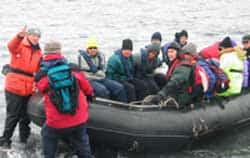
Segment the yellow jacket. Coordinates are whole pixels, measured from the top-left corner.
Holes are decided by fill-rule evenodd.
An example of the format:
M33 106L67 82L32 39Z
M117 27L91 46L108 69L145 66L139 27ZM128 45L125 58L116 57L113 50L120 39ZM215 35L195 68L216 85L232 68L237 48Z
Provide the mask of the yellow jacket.
M235 94L239 94L241 92L243 79L243 62L241 59L241 58L243 59L244 58L242 52L241 52L235 48L228 48L223 50L219 53L221 54L220 59L220 67L227 75L230 81L229 85L229 89L225 92L218 94L220 96L230 96Z

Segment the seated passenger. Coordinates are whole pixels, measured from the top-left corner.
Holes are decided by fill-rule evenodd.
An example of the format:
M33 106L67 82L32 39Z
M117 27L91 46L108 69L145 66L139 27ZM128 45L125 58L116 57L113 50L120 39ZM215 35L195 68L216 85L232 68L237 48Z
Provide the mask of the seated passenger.
M155 73L154 75L154 70L158 67L160 66L160 61L158 57L158 56L160 49L159 45L157 44L150 44L152 45L148 45L146 49L141 48L140 53L133 55L135 63L135 76L145 82L145 83L149 88L149 94L154 94L158 92L159 90L159 88L155 80L154 79Z
M199 54L201 56L205 59L209 59L213 58L218 59L220 58L219 49L219 47L220 41L218 41L209 46L202 49ZM237 45L235 41L231 41L233 47L235 47Z
M129 39L124 39L122 43L122 48L115 51L113 55L109 58L106 71L107 78L118 81L118 82L122 83L127 92L128 100L131 101L140 100L144 98L145 96L149 94L148 91L147 86L143 84L144 83L140 80L135 78L134 75L134 60L132 56L133 44L131 40Z
M127 95L123 85L116 81L108 79L105 76L105 59L103 54L98 50L98 46L95 38L88 38L87 41L86 46L86 50L79 50L80 56L79 64L82 70L83 69L84 70L94 90L96 96L99 97L116 100L124 102L127 102Z
M185 30L180 31L182 32L177 32L175 35L175 42L177 42L181 47L181 48L187 44L188 42L188 32Z
M178 43L179 44L181 48L187 44L188 42L188 32L185 30L180 31L182 32L176 32L175 34L174 41ZM170 62L167 56L167 50L170 43L173 43L171 42L167 42L167 44L166 42L162 48L163 56L162 55L163 59L163 63L164 62L168 65L169 65L169 61Z
M220 67L227 75L230 81L229 84L229 89L223 93L217 94L220 96L230 96L232 95L241 93L242 86L243 80L243 62L240 58L243 53L239 51L241 51L241 50L234 48L231 41L230 37L226 37L221 41L219 45L220 55Z
M194 75L193 70L193 59L186 53L182 53L179 44L175 42L172 42L168 47L167 51L168 53L168 57L170 61L169 69L166 76L167 82L165 86L155 95L150 95L145 98L144 101L145 104L159 104L160 100L165 100L168 96L172 96L180 105L188 105L192 103L194 99L198 99L195 97L202 95L203 92L201 86L202 88L201 82L197 87L193 87L195 83L191 80L196 77L190 75ZM195 94L193 93L195 88Z
M165 63L168 63L165 61L166 59L164 51L164 47L161 47L162 39L161 33L159 32L154 32L151 37L151 44L158 45L160 49L158 54L162 54L161 55L157 57L160 62L159 64L160 64L158 69L156 69L154 77L154 79L156 82L158 87L161 88L165 85L166 81L165 82L165 72L167 71L167 67ZM146 46L146 49L148 46L150 45ZM163 71L164 73L162 73Z

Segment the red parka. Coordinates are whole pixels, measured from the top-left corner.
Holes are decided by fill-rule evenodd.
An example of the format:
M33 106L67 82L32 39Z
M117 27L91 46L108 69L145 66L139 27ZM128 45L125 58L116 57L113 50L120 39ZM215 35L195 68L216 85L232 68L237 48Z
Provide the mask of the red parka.
M213 44L212 45L205 48L200 51L200 55L206 59L214 58L218 59L220 58L219 49L219 42L217 42Z
M42 56L41 49L38 49L34 50L31 46L31 45L27 39L28 38L21 38L17 36L16 35L8 44L8 48L10 52L11 56L10 61L10 67L20 70L26 73L31 74L29 75L22 74L20 73L10 72L6 75L5 88L6 91L22 96L28 96L32 94L33 90L34 79L33 75L39 70L39 63Z
M79 71L73 71L73 75L74 75L78 82L79 88L78 103L78 107L75 114L74 115L68 114L64 114L59 112L50 100L50 98L46 92L47 89L49 85L48 77L46 76L40 79L37 84L38 89L44 94L45 100L44 99L46 118L46 124L51 127L56 128L67 128L76 126L86 122L88 119L88 103L86 97L87 96L92 96L93 94L93 90L89 82L83 73ZM54 55L56 54L50 54L52 55L47 55L44 60L48 60L61 59L62 56L60 54Z

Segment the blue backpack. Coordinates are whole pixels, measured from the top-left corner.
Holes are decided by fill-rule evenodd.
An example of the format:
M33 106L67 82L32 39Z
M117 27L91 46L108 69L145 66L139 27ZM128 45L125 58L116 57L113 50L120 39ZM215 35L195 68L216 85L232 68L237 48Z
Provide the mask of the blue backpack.
M197 63L204 69L207 75L208 79L208 89L205 93L204 96L207 98L212 98L210 97L214 96L214 89L216 84L216 80L217 78L213 71L210 69L210 65L209 64L206 60L202 59L198 59Z
M52 102L56 107L59 112L67 114L74 114L76 110L78 103L78 95L79 89L76 78L72 75L71 69L67 63L63 62L63 63L58 64L49 68L47 72L48 77L49 81L49 91L48 91L50 99Z
M203 67L203 68L206 72L208 77L209 83L208 91L205 94L206 97L208 98L212 97L217 93L221 93L226 91L229 87L229 80L227 76L223 71L223 70L219 68L219 62L214 59L206 59L206 60L201 57L201 58L198 59L198 64Z

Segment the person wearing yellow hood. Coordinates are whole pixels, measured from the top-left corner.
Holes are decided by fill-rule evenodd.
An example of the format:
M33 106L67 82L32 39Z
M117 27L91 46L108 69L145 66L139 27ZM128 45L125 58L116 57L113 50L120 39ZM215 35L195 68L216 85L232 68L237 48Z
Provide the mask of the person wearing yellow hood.
M79 65L84 72L85 70L85 72L87 76L90 81L93 88L96 96L108 99L119 100L117 101L127 102L127 95L123 85L116 81L111 80L106 78L105 73L105 58L102 52L99 51L99 47L95 38L93 37L89 37L86 42L86 50L79 50L79 54L78 59Z
M226 37L219 43L220 57L220 67L227 75L230 81L229 84L229 89L226 91L217 95L221 96L229 96L241 93L242 86L243 80L243 68L242 53L237 47L233 47L231 38L230 37Z

